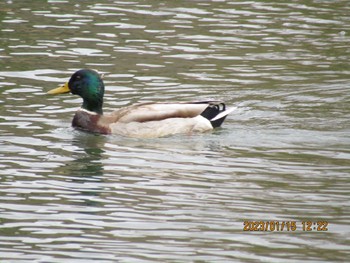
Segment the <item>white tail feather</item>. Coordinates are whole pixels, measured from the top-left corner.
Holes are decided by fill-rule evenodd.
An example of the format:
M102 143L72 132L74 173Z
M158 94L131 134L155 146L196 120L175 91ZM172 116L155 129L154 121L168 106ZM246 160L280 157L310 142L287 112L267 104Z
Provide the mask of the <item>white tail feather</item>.
M220 119L229 114L233 111L237 109L237 107L234 107L230 108L220 113L210 120L211 122Z

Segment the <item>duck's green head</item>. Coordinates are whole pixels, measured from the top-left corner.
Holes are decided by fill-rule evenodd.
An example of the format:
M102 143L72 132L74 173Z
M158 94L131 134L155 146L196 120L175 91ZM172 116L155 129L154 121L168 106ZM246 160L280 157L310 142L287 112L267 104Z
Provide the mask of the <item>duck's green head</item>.
M96 71L88 69L81 69L73 74L68 82L61 86L55 89L49 91L48 94L58 94L70 92L74 94L78 95L83 98L83 103L82 108L102 115L102 110L104 91L104 84L100 76Z

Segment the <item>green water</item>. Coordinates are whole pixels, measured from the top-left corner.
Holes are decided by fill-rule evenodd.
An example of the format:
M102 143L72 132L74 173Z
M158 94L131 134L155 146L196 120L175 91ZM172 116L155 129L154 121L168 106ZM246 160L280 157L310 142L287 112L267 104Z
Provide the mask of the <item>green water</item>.
M350 7L347 1L160 1L5 1L0 5L0 258L4 262L346 262L349 257L350 106L349 102L350 50ZM227 119L221 129L205 134L146 140L89 134L73 130L70 126L74 112L81 104L80 98L71 95L49 96L46 92L67 80L74 71L82 68L93 68L105 74L105 112L140 101L183 101L205 99L223 99L229 105L239 107ZM243 231L245 221L295 223L296 230ZM327 222L327 231L317 231L318 221ZM304 231L302 222L315 222L310 231Z

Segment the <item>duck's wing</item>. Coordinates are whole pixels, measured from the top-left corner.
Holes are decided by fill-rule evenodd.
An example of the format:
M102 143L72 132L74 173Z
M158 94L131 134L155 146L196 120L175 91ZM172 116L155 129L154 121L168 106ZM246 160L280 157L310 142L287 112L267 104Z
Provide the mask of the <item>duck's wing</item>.
M210 106L218 105L222 102L216 101L201 101L197 102L169 103L147 103L137 104L123 108L114 112L110 114L115 120L115 122L127 123L132 122L140 122L159 121L171 118L192 118L200 115Z
M108 133L116 134L131 137L143 138L162 137L180 133L189 134L208 131L220 126L226 117L234 108L226 109L225 105L221 102L215 101L203 101L199 102L173 103L149 103L137 104L122 108L110 114L100 115L97 126L106 129Z

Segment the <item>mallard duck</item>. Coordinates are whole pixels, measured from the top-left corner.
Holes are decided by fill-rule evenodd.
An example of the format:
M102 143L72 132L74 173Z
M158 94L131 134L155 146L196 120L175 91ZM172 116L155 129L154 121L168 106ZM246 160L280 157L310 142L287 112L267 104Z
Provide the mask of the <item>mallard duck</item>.
M77 129L95 133L108 134L116 134L131 137L146 138L167 136L180 133L189 134L208 131L221 126L226 117L234 108L227 109L224 103L220 101L175 102L163 103L141 103L121 108L107 114L103 114L102 105L103 107L104 85L102 78L96 71L89 69L81 69L73 74L68 82L57 88L48 91L48 94L57 94L70 92L80 96L83 100L82 107L76 112L72 121L72 126Z

